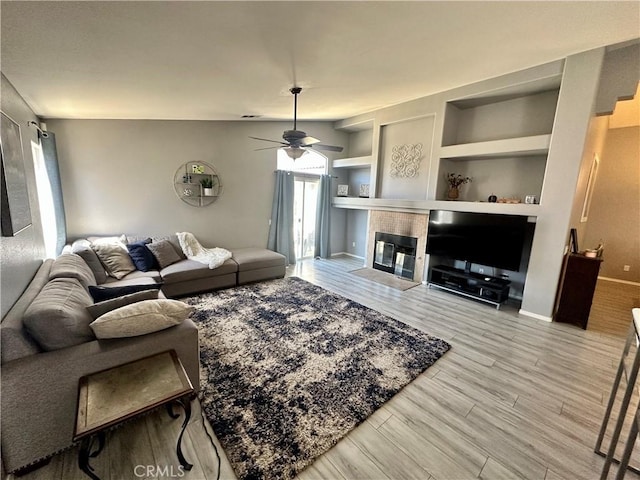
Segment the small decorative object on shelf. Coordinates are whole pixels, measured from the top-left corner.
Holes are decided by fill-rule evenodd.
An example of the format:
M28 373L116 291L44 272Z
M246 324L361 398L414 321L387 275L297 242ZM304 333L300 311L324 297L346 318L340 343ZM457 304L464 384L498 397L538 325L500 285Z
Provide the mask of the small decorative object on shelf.
M192 173L197 174L201 174L205 173L205 167L202 165L201 165L196 164L192 165Z
M497 201L497 196L495 194L491 194L488 198L488 202L492 203L496 203Z
M525 204L536 204L538 203L537 196L535 195L526 195L525 198Z
M359 193L359 197L364 198L368 198L370 194L370 191L369 184L360 184Z
M520 204L522 200L516 197L514 197L512 198L498 198L497 203L514 204Z
M203 188L203 195L206 196L213 196L213 181L211 177L204 177L200 182Z
M464 184L472 182L472 177L467 177L460 174L451 173L447 173L446 178L449 188L447 197L451 200L456 200L459 196L459 187Z
M337 196L340 197L347 197L348 195L349 186L347 185L338 185L337 190Z

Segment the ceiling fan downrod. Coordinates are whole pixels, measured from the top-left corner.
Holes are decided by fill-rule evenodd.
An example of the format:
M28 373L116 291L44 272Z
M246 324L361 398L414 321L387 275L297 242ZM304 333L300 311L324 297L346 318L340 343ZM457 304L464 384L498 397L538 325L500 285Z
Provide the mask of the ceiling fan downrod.
M293 87L289 90L294 96L294 120L293 131L297 130L297 95L302 91L302 87Z

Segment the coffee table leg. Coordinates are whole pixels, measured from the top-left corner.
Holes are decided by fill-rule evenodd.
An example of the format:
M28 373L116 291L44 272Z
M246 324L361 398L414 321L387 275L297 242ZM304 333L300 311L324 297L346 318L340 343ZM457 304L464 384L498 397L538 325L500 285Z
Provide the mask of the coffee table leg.
M105 441L105 432L100 432L95 435L83 438L81 442L79 453L79 468L88 476L93 480L100 480L98 476L92 471L94 470L89 463L90 458L94 458L97 457L104 447ZM96 450L92 452L93 444L97 437L98 443Z
M182 452L181 446L182 438L184 434L186 427L189 422L191 415L191 404L188 398L186 399L179 399L172 402L181 406L185 412L185 418L182 425L180 434L178 438L177 445L177 455L181 465L188 471L192 469L193 465L188 462L185 458ZM172 408L172 404L168 404L168 409L169 415L174 419L179 417L179 414L175 414Z

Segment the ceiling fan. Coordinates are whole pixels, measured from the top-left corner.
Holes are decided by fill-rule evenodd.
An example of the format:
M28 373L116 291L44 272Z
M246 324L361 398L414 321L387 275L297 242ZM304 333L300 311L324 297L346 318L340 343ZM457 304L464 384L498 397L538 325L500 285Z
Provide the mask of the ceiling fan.
M282 137L286 141L273 140L249 136L249 138L258 140L271 142L280 144L277 146L261 148L255 150L262 150L274 148L283 148L289 157L295 160L305 154L307 148L312 148L317 150L321 150L338 152L342 152L344 147L321 144L319 139L309 136L304 132L297 129L297 96L302 91L302 87L294 87L289 90L294 96L294 117L293 130L285 130Z

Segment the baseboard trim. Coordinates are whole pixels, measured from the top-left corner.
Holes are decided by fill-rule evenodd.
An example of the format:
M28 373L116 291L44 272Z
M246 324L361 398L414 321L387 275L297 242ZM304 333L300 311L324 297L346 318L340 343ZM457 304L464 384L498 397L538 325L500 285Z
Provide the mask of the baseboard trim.
M637 286L640 286L640 283L638 282L629 281L625 280L617 279L608 277L598 276L598 280L600 280L612 282L625 284Z
M337 252L339 253L331 254L332 257L342 255L344 255L359 259L364 260L364 257L359 256L348 252Z
M551 317L541 315L526 311L520 308L519 313L519 314L533 318L551 323L553 321Z

